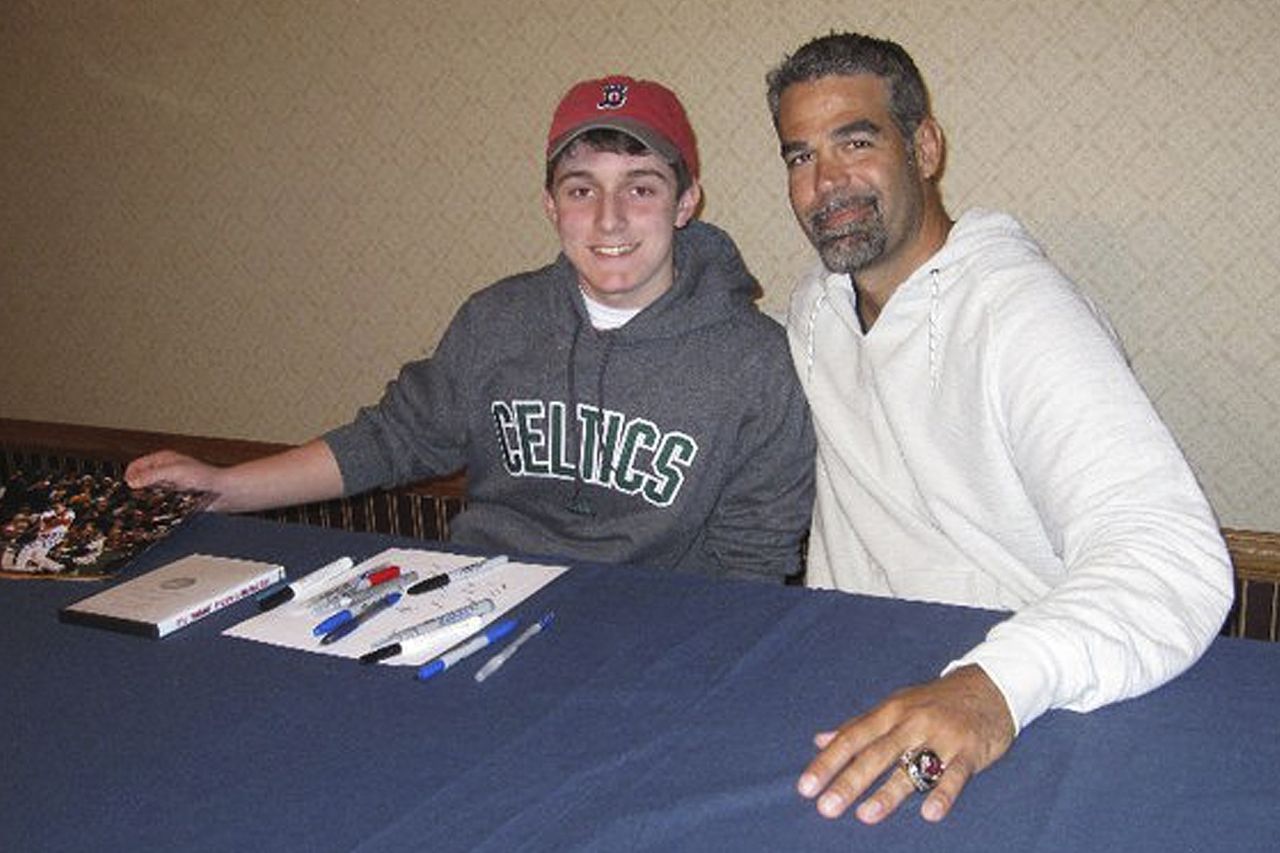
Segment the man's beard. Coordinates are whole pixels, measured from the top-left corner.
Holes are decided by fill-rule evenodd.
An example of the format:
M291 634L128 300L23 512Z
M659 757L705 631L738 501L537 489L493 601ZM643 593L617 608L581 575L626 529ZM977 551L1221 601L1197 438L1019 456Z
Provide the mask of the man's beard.
M870 265L884 253L888 242L888 235L877 199L873 196L846 195L833 195L805 215L807 233L827 268L833 272L852 275ZM864 208L868 211L864 218L832 226L826 225L828 218L845 211L858 211Z

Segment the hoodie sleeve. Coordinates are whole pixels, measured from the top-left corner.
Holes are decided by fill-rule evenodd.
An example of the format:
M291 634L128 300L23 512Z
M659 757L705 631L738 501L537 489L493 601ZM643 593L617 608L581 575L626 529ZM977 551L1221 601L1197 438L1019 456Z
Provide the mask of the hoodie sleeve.
M732 470L707 526L705 548L726 575L747 578L784 577L800 571L802 542L810 524L814 494L816 442L809 411L782 334L768 336L768 344L758 364L747 369L756 376L755 407L740 429Z
M1110 332L1080 296L1065 286L1010 288L1014 296L998 307L990 322L999 335L990 355L993 403L1004 422L1005 436L1019 474L1065 567L1065 578L1047 594L992 630L985 641L954 665L977 662L1001 689L1019 728L1052 707L1083 711L1149 691L1182 672L1201 655L1220 628L1232 597L1231 568L1217 523L1187 463L1130 370Z
M388 487L427 477L449 474L466 465L465 395L467 371L474 361L475 338L469 302L457 314L431 357L405 364L397 378L388 384L379 403L360 410L353 421L322 436L336 458L343 480L345 494L355 494L377 487Z

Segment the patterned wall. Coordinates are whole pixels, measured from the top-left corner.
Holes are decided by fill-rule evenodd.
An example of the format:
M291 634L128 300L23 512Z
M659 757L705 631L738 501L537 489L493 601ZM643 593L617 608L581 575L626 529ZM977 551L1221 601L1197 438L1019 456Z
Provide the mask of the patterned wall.
M730 229L765 286L765 309L777 312L810 252L786 208L783 176L763 102L762 74L788 49L830 28L855 28L897 38L917 55L951 146L944 189L949 208L1002 207L1020 214L1056 258L1109 310L1145 386L1191 458L1225 524L1280 530L1280 360L1279 231L1280 9L1271 1L938 0L649 2L322 0L9 3L0 13L0 283L4 305L0 339L0 415L296 442L347 418L356 405L373 400L401 362L429 352L461 299L498 276L550 260L556 245L539 209L542 138L556 97L576 78L620 69L665 80L682 93L699 133L705 167L706 217Z

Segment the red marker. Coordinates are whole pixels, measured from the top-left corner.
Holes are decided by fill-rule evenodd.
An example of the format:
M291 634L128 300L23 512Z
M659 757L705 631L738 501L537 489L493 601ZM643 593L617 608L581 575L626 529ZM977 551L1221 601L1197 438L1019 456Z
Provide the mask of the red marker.
M362 587L365 588L377 585L393 579L399 576L401 572L400 566L392 565L374 571L365 575L364 579L368 582Z
M389 565L366 571L357 577L347 581L332 589L315 597L310 603L312 613L318 616L331 614L351 603L353 596L363 591L382 584L399 577L401 572L400 567L396 565Z

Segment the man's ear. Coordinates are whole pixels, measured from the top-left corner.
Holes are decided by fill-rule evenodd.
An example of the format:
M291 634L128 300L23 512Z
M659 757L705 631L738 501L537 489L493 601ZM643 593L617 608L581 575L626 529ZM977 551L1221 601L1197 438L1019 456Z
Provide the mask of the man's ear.
M939 177L944 157L944 140L941 128L932 116L926 116L917 127L913 137L916 163L919 174L927 181Z
M677 203L675 224L676 228L683 228L696 213L701 199L701 191L700 184L694 180L681 196Z
M543 209L546 216L553 225L556 225L558 221L558 213L555 200L550 191L544 188L542 195Z

